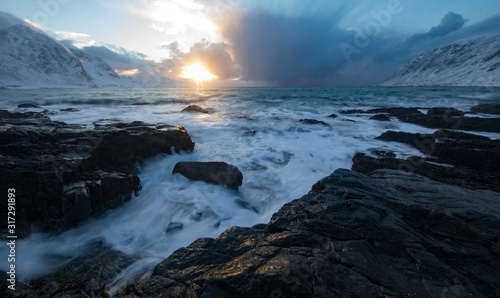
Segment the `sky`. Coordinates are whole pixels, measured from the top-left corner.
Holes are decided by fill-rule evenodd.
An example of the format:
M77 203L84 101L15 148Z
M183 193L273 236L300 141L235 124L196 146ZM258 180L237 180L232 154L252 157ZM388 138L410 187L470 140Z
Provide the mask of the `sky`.
M353 86L379 84L416 55L453 41L491 34L500 34L500 0L471 1L467 0L384 0L380 1L362 0L283 0L277 1L247 0L21 0L0 2L0 11L7 12L40 28L69 47L75 46L90 54L99 56L121 74L142 77L166 76L177 79L186 67L198 62L217 77L211 84L219 85L276 86Z

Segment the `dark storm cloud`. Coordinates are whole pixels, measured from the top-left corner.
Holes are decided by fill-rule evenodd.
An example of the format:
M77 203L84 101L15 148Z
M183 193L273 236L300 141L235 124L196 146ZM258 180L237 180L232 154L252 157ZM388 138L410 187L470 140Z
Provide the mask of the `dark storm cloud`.
M338 67L344 60L338 44L351 34L335 27L335 15L330 20L277 16L265 13L257 14L243 14L225 24L222 34L230 45L234 58L241 68L241 76L242 80L265 81L281 85L309 84L313 80L323 78Z
M467 20L463 16L453 12L448 12L442 19L440 25L431 28L428 32L415 34L409 38L403 43L402 48L403 50L407 50L416 44L425 40L430 40L436 38L443 37L449 34L458 30L463 27Z

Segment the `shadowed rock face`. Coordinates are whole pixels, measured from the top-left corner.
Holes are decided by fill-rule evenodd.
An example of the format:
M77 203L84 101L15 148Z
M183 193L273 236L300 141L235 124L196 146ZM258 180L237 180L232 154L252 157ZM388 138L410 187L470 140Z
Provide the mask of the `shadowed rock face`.
M430 134L416 134L403 132L388 131L376 138L380 140L399 142L407 144L417 149L428 156L427 158L411 157L405 160L395 158L395 156L383 156L377 159L361 153L356 154L353 159L353 170L366 174L370 174L377 169L396 169L416 173L438 181L473 189L487 189L500 192L500 174L497 170L500 166L500 141L468 133L451 131L442 129Z
M88 217L98 215L111 208L117 207L140 190L140 182L136 172L136 165L148 158L161 153L171 154L171 148L177 151L190 151L195 147L186 131L181 127L162 124L149 124L142 122L122 123L110 120L96 121L93 128L80 125L70 125L52 120L38 113L12 113L8 111L0 111L0 151L2 191L7 192L6 188L16 188L16 208L16 231L18 236L26 236L33 230L58 230L67 228ZM1 200L2 216L7 216L7 200ZM2 228L6 228L7 221L2 221Z
M186 247L178 250L158 265L149 279L129 285L122 295L161 296L300 297L361 297L404 296L427 297L495 296L500 290L498 263L500 259L500 201L498 193L486 191L471 191L433 181L411 173L389 170L376 170L371 177L341 168L315 184L308 194L283 206L266 226L262 224L249 228L232 227L215 239L203 238Z
M243 175L242 174L237 167L223 162L179 162L174 166L173 173L179 173L191 180L203 181L211 184L220 185L225 185L232 189L237 190L242 184Z

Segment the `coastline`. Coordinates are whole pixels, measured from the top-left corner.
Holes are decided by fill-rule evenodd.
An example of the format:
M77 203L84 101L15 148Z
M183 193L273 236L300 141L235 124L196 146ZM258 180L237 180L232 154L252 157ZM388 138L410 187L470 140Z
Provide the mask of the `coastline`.
M267 224L260 224L250 228L231 228L215 239L199 239L189 246L178 250L157 266L152 276L145 280L118 286L115 295L200 295L206 293L247 296L272 294L288 296L293 294L290 289L306 295L323 294L333 291L355 295L370 293L374 295L403 295L409 291L418 292L422 284L432 284L421 295L443 293L489 295L500 287L494 280L469 278L471 272L450 264L450 260L465 260L460 266L471 267L472 261L481 263L479 271L489 272L489 276L499 275L495 268L485 265L498 261L500 240L496 237L500 220L493 210L499 210L498 201L499 193L486 190L470 190L433 181L413 173L399 164L395 170L380 170L387 167L387 158L392 158L388 152L382 153L382 164L362 169L368 176L348 170L338 170L314 185L308 195L284 205ZM70 263L54 274L40 278L28 285L21 285L17 293L60 295L64 293L84 293L75 283L75 279L90 284L85 293L106 294L106 284L91 274L76 273L70 268L83 263L94 275L104 258L114 260L107 264L116 277L120 266L133 264L137 257L123 255L99 243L88 256ZM404 113L416 110L390 110L389 116L435 122L435 117L448 117L456 111L451 110L433 110L427 118L420 115L410 117ZM455 141L454 146L463 146L483 142L494 144L499 142L468 134L456 135L445 131L446 139ZM340 280L324 281L334 273L348 274L351 284L345 282L345 276ZM445 272L445 279L432 274L432 270L421 272L419 266L432 266L436 272ZM415 284L407 289L390 286L399 278L398 284ZM353 168L362 168L361 157L356 155ZM418 160L419 165L436 163L440 160ZM373 262L369 269L358 267L366 260ZM478 189L487 189L499 179L485 173L494 182ZM474 203L475 199L490 207L487 211ZM367 258L356 254L367 249L372 255ZM344 252L355 253L349 261L345 262ZM499 155L494 155L492 170L493 175ZM444 140L442 131L432 140ZM412 270L411 262L418 262L417 271ZM379 279L382 267L386 278ZM422 142L418 135L409 135L416 140ZM398 239L412 239L401 244ZM351 240L354 246L345 251ZM386 260L404 254L409 256ZM496 144L492 153L499 153ZM407 270L406 275L401 276L399 272ZM147 126L136 122L135 127ZM116 126L131 127L130 123ZM427 172L436 174L436 168ZM459 199L449 196L459 194ZM269 278L277 281L269 284ZM464 116L457 114L455 120ZM386 272L391 267L395 272ZM213 258L215 251L219 258ZM472 147L469 151L478 151Z

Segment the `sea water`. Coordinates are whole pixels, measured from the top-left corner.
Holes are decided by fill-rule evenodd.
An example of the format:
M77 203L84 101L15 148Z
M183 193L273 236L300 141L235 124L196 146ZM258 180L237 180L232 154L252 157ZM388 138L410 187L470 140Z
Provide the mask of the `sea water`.
M139 260L120 274L113 284L122 284L137 272L151 271L154 266L177 249L188 245L200 237L216 237L231 226L249 227L258 223L267 223L273 214L285 203L298 198L307 193L315 182L339 168L351 168L353 154L375 150L393 151L401 158L422 154L408 145L376 140L377 136L388 130L424 133L431 133L436 130L399 122L396 118L388 122L369 120L370 114L341 114L342 110L390 107L419 107L424 110L430 107L453 107L467 112L471 106L482 103L494 103L500 100L500 89L484 88L396 88L366 87L362 88L331 88L293 89L254 88L234 89L139 88L0 90L0 108L21 112L28 110L16 108L19 103L34 103L43 107L29 111L49 110L52 120L89 125L100 119L174 124L184 126L196 144L194 152L155 156L139 166L142 191L125 204L107 212L98 218L89 219L77 227L57 235L37 233L17 242L16 268L18 280L27 280L49 273L85 252L89 244L100 241L119 251L140 256ZM236 191L220 186L191 181L179 174L172 175L173 166L180 161L223 161L238 167L243 174L243 185ZM191 103L209 110L208 114L180 111ZM317 119L329 125L309 125L300 123L300 119ZM167 231L170 222L182 224L182 230ZM7 271L7 258L0 258L1 270ZM7 246L1 246L0 256L7 256ZM493 138L500 138L500 134L481 133ZM78 112L62 112L66 108L76 108Z

